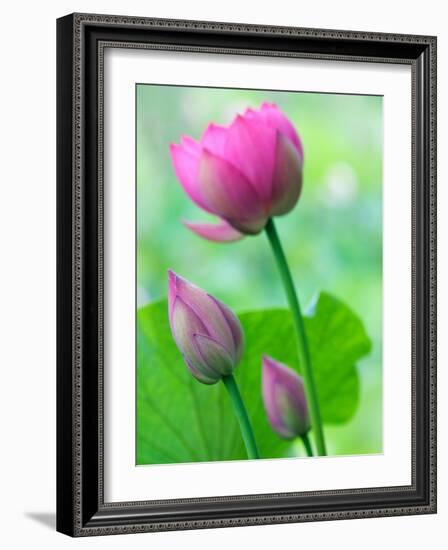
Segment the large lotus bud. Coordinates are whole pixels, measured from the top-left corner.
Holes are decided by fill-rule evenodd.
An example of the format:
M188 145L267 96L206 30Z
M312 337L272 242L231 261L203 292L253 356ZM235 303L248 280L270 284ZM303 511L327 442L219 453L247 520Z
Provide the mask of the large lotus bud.
M235 315L230 309L215 298L173 272L169 270L169 320L173 337L189 369L195 378L205 384L213 384L219 381L223 376L231 374L239 361L243 350L243 332L239 321Z
M220 223L216 225L189 223L185 224L194 232L208 240L223 242L238 240L245 234L257 234L264 228L269 218L285 214L293 209L299 198L302 186L303 148L299 137L293 125L275 104L263 103L259 110L247 109L244 115L238 115L228 127L210 124L198 142L187 136L182 137L180 145L170 145L171 156L176 174L187 194L198 206L220 218Z
M289 439L305 435L310 428L310 423L307 402L302 378L292 369L281 363L276 361L269 357L263 356L262 385L263 400L269 421L275 431L283 438Z

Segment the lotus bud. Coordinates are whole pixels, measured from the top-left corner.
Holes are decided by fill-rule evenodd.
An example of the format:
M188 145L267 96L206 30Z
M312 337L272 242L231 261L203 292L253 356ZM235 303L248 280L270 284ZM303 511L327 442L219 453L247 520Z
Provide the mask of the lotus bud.
M173 272L169 270L169 292L168 301L170 326L173 337L192 375L201 382L205 384L213 384L217 382L224 376L231 374L241 358L244 345L243 331L239 321L235 314L226 306L209 294Z
M246 235L257 234L263 229L270 217L284 215L293 209L299 198L302 186L303 150L300 139L293 125L275 104L263 103L258 110L249 109L242 115L237 115L229 126L209 125L198 142L187 136L182 137L180 144L172 144L170 148L171 158L177 178L192 201L204 210L217 216L220 220L217 225L187 222L187 227L200 236L211 241L224 242L236 241Z
M265 409L271 426L282 438L289 439L305 435L310 428L308 408L302 377L289 367L264 355L262 363L262 390Z

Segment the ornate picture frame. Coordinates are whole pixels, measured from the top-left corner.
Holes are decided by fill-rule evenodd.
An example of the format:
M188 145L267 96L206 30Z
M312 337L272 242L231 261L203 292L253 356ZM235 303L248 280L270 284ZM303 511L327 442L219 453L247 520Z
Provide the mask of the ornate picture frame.
M342 519L436 513L436 37L191 21L169 20L104 15L72 14L57 20L57 265L58 273L57 342L57 530L71 536L82 536ZM296 492L154 500L150 493L144 501L106 502L104 496L104 230L104 52L107 47L183 52L245 55L334 61L409 65L412 72L412 110L409 114L412 126L412 202L409 206L412 218L412 355L409 360L412 383L412 481L410 485Z

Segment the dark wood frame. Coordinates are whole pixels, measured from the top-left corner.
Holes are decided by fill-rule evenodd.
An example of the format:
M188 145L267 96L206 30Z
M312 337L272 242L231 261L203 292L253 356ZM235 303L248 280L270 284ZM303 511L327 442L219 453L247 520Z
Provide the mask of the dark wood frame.
M184 529L431 513L436 511L436 137L436 38L432 37L205 22L168 20L85 14L72 14L57 21L57 197L58 268L57 437L57 530L72 536L81 536L179 529ZM103 368L102 359L103 271L102 88L104 48L109 46L243 54L408 64L412 67L412 240L412 466L411 486L298 493L254 495L147 502L106 503L103 496L102 397Z

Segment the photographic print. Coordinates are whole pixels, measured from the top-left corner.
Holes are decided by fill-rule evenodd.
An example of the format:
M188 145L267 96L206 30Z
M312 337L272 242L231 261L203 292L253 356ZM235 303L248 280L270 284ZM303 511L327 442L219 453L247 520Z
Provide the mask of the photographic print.
M137 379L136 465L237 460L372 454L382 452L382 96L372 96L137 84L136 88L137 286Z
M73 13L57 20L57 217L58 221L57 424L57 530L72 537L436 513L436 36L407 35Z

